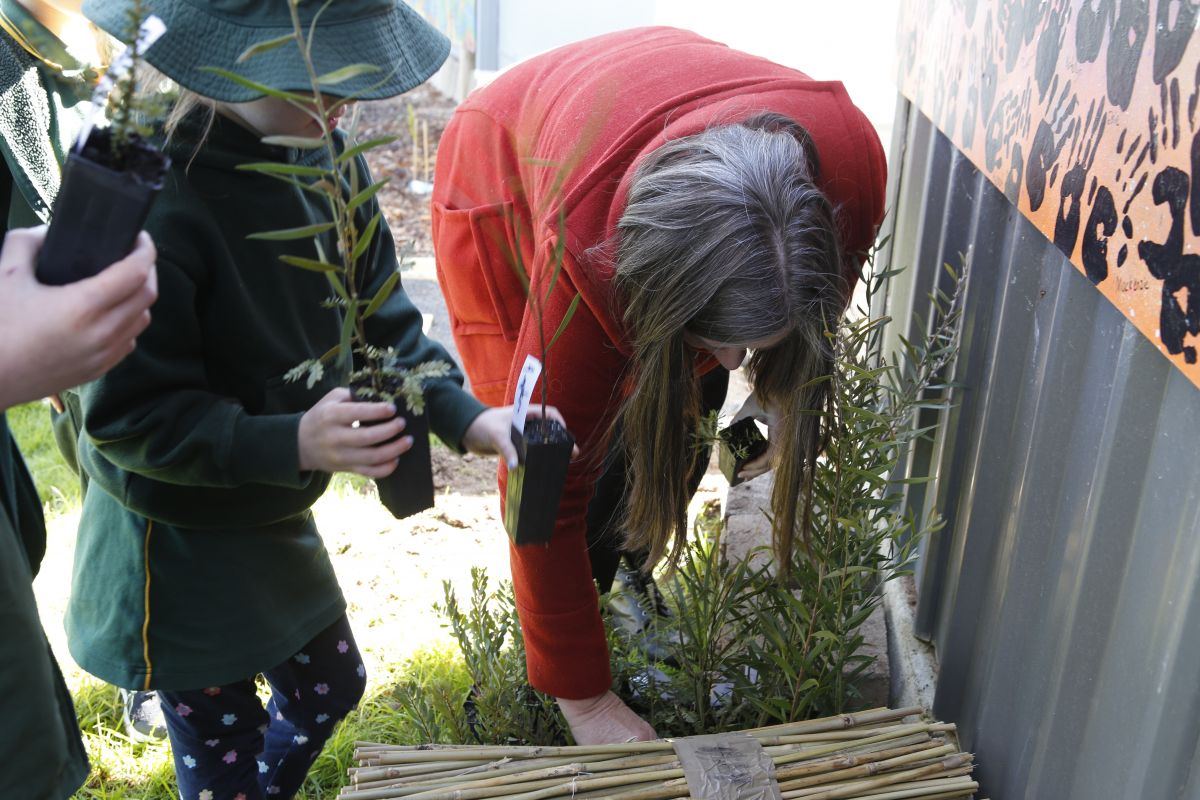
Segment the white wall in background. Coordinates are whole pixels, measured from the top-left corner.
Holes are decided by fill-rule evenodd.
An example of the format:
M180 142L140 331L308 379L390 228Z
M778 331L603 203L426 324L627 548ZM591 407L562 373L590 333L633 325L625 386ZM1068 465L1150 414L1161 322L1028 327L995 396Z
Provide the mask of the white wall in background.
M669 25L689 29L714 40L800 70L817 79L842 81L856 104L862 108L875 126L887 151L890 140L896 92L895 41L899 0L862 0L839 3L821 0L494 0L497 4L497 49L501 70L521 60L569 42L607 32L644 25Z
M498 23L499 31L498 54L501 69L531 56L580 39L627 28L655 24L655 0L498 0Z

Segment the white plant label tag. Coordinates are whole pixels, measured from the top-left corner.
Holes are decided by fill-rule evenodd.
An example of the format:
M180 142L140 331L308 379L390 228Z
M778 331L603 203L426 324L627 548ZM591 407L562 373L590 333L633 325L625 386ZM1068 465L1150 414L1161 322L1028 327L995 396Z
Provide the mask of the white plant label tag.
M513 415L512 424L514 429L520 434L523 430L530 403L536 383L542 371L542 363L532 355L527 355L519 376L513 401Z
M117 55L97 85L91 98L92 111L82 129L76 144L76 151L81 152L94 125L97 115L101 114L107 97L115 85L133 66L133 53L144 53L166 32L166 24L156 15L150 15L140 25L135 45L127 47Z

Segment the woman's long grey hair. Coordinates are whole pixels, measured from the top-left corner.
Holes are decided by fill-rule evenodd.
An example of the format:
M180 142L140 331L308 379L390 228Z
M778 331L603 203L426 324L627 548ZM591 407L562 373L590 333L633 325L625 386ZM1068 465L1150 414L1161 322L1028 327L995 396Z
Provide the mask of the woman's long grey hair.
M675 562L686 540L687 481L700 405L699 382L695 367L699 354L684 343L685 332L732 346L783 335L778 345L754 352L748 367L758 399L777 416L769 433L775 450L775 482L772 500L774 546L785 569L797 529L806 537L811 513L813 468L824 443L830 409L833 337L850 292L833 209L815 181L819 168L817 153L806 131L788 117L766 112L739 124L724 125L668 143L647 156L637 169L618 230L615 283L634 350L633 389L623 408L620 441L629 463L629 500L625 525L626 547L649 550L651 564L669 552Z

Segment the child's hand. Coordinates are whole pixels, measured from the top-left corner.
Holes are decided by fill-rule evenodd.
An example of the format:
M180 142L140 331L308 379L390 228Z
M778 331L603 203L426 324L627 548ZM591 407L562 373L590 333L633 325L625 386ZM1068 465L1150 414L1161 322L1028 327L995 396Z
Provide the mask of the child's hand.
M519 462L517 450L512 443L510 432L512 425L512 406L489 408L477 416L467 429L463 437L463 447L470 452L487 455L498 455L503 459L510 470L516 468ZM566 421L555 407L546 406L546 416L557 421L566 428ZM541 405L530 407L528 414L541 417ZM578 455L578 448L574 447L573 456Z
M412 436L398 437L405 425L404 419L396 416L395 408L391 403L353 401L348 388L337 388L327 394L302 416L299 427L299 466L301 471L352 472L372 478L384 478L396 468L398 457L412 447ZM378 422L373 426L365 423Z

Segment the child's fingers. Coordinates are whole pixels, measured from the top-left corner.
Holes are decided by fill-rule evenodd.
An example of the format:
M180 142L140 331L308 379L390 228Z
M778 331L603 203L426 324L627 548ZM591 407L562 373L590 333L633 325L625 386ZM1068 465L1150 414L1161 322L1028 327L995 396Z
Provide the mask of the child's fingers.
M414 439L410 436L406 436L377 447L357 450L345 454L345 470L375 478L387 476L395 469L398 459L412 448Z
M412 448L414 441L412 436L403 436L391 441L387 441L381 444L361 449L358 457L353 460L363 463L378 464L393 460L402 455Z
M406 428L406 421L401 417L394 417L372 424L361 424L352 428L353 423L344 427L339 428L340 444L347 447L362 448L371 448L395 438Z
M393 404L385 402L366 402L353 400L349 389L345 387L338 387L327 392L316 405L322 407L321 414L331 425L348 427L357 422L376 422L390 419L395 416L396 410Z
M364 402L351 400L347 391L346 399L338 404L331 412L332 418L337 424L349 426L356 422L365 422L370 423L388 421L396 417L396 409L393 404L385 402Z
M370 478L377 479L385 477L393 472L398 464L398 460L394 459L381 465L357 465L347 467L344 471L355 473Z

